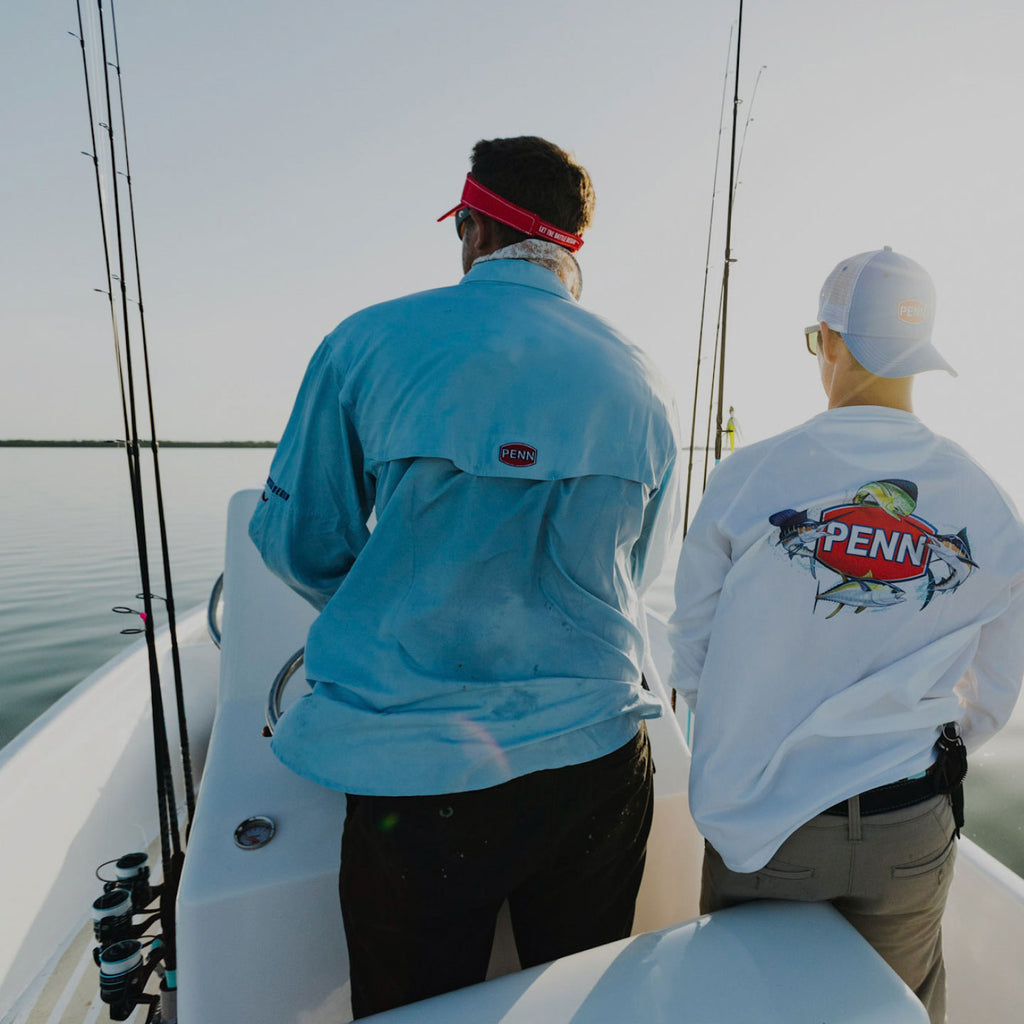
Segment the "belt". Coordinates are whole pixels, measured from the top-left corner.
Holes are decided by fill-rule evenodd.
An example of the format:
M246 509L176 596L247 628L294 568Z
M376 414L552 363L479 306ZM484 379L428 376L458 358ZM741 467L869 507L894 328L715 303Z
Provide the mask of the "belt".
M943 792L941 775L935 771L934 766L924 773L873 789L859 795L860 809L861 816L868 816L915 805ZM823 814L837 816L848 816L848 803L844 800L824 810Z

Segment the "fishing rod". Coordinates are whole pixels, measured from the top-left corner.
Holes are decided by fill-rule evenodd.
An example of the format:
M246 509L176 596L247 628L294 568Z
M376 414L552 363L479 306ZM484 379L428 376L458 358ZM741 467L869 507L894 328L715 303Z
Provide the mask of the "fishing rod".
M718 178L721 149L721 138L724 128L725 106L732 49L733 26L730 26L725 73L723 77L722 95L717 143L708 231L702 300L699 325L697 355L694 380L694 394L692 410L683 521L683 535L685 539L689 523L689 513L695 444L697 410L699 399L699 394L704 326L707 300L716 199L718 190Z
M739 156L736 162L736 183L732 190L733 204L730 210L730 221L735 209L735 202L741 182L739 176L742 166L747 134L752 121L757 92L761 77L767 66L763 65L758 70L750 102L747 107L748 112L745 122ZM710 444L712 411L714 407L714 387L712 391L709 402L704 452L705 456L703 470L703 485L706 486L709 469L709 452L713 449ZM720 291L719 318L716 328L715 344L712 363L712 377L718 365L719 349L719 333L722 327L723 295ZM731 415L724 432L729 433L729 424L735 424ZM734 432L733 440L735 444L736 437ZM716 464L721 459L716 457Z
M169 631L186 804L187 822L192 823L195 810L194 784L176 625L176 619L162 483L159 462L159 446L156 428L138 249L134 197L130 167L124 99L114 0L110 0L110 12L114 51L114 68L116 73L120 113L122 146L124 159L131 233L131 244L135 269L137 304L150 430L157 515L160 538L165 595L164 599Z
M129 433L126 438L129 473L144 610L143 624L148 650L153 711L154 744L156 752L161 821L167 819L174 856L180 855L181 847L170 767L170 760L155 638L155 631L141 475L137 409L130 327L120 195L117 183L117 162L112 101L109 78L105 25L102 0L96 0L107 121L99 124L107 133L111 174L110 197L112 201L114 234L118 273L114 276L119 285L123 338L125 398L129 415ZM105 244L109 244L105 225Z
M764 71L768 68L763 64L758 70L751 96L750 102L747 106L747 116L745 120L743 133L737 161L737 178L735 189L737 193L742 180L738 177L743 164L743 159L748 131L753 119L753 113L760 81Z
M91 152L81 151L93 161L100 217L107 285L107 290L96 289L107 295L109 302L114 349L118 377L125 437L129 437L129 425L124 383L119 330L113 293L110 283L113 277L107 233L107 220L105 190L102 181L95 128L96 122L93 110L88 62L85 46L85 37L81 5L80 0L76 0L76 4L79 30L77 34L69 33L79 40L86 88L86 97L90 130Z
M739 73L741 62L743 0L739 0L736 54L736 73L734 77L734 93L731 135L729 198L726 220L726 232L722 290L720 342L718 348L718 385L715 446L715 460L717 465L721 458L726 350L728 296L730 268L733 261L731 244L732 230L732 218L735 196L737 119L739 104Z
M150 1003L149 1021L155 1019L158 1005L164 1010L163 1019L172 1020L176 978L176 948L175 903L183 858L156 644L140 462L140 448L125 266L125 255L109 67L102 0L95 1L107 122L96 122L81 1L76 2L92 151L98 201L120 396L142 592L137 596L144 602L143 629L147 645L160 839L164 884L152 890L144 886L137 904L134 895L126 911L119 907L113 916L106 904L120 900L124 886L120 880L111 881L93 907L97 940L108 943L96 951L101 980L101 998L111 1004L111 1017L124 1020L136 1004ZM162 934L145 965L142 961L141 946L131 924L131 914L141 912L152 895L158 894ZM100 169L100 152L96 136L96 123L107 132L111 181L105 189ZM164 976L161 988L164 997L145 995L142 991L150 974L163 963ZM145 854L130 854L133 875L148 877ZM117 273L113 272L111 254L111 204ZM153 417L147 354L146 369L151 428ZM134 252L141 316L141 290L137 248ZM118 282L120 293L120 321L112 282ZM169 561L164 540L165 575L169 583ZM111 933L111 921L120 921L122 930ZM157 438L153 429L152 445L156 467ZM126 140L122 138L126 170L128 166ZM179 687L179 718L183 713L182 695ZM123 92L121 96L122 133L124 128ZM135 240L134 210L132 206L133 247ZM183 734L183 751L187 753L187 734ZM120 88L119 56L116 64Z
M767 66L762 65L758 72L747 112L738 159L736 153L736 140L739 108L742 101L739 97L740 37L742 29L742 0L739 5L738 20L730 29L721 105L706 253L705 272L698 335L697 358L695 373L686 488L684 501L683 538L688 531L695 451L705 451L701 486L706 487L710 464L710 453L714 449L716 465L721 459L722 434L735 430L735 419L730 415L729 425L723 428L724 384L724 362L723 353L730 263L735 262L731 247L731 227L747 135L753 118L753 109L761 77ZM711 369L712 382L708 398L708 412L703 446L695 445L697 412L700 401L701 367L703 360L703 341L706 313L721 149L721 138L724 128L725 106L732 51L733 30L737 35L730 155L729 201L727 210L726 249L722 285L720 291ZM711 424L717 396L718 417L715 444L711 445ZM715 383L716 371L718 376L717 390Z
M721 332L724 296L721 289L719 293L718 313L716 323L715 343L713 348L711 374L712 378L712 387L709 397L705 437L702 488L706 488L709 469L709 457L711 452L715 450L715 446L711 444L711 427L713 411L715 406L715 397L714 378L718 368L720 333Z

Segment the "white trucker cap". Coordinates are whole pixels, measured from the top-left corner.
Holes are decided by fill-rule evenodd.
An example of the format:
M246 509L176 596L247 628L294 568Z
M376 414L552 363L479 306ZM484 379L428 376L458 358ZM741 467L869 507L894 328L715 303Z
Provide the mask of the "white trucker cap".
M822 287L819 298L818 319L840 333L852 354L863 367L876 376L891 378L905 377L925 371L941 369L956 377L956 372L931 344L935 305L935 289L929 274L917 263L886 246L882 249L863 253L842 260L829 275Z

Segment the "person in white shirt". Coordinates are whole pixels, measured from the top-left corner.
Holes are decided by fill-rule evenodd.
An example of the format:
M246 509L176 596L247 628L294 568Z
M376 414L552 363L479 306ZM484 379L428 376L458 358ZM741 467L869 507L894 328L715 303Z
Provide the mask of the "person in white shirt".
M850 257L836 266L821 289L817 324L805 330L808 348L817 359L829 409L805 424L732 454L713 474L682 549L671 628L674 685L695 713L690 799L694 818L707 840L701 895L702 913L758 898L828 900L856 927L923 1001L934 1023L946 1016L941 924L963 812L962 783L967 758L1010 717L1024 675L1024 527L1010 500L966 452L928 429L911 411L913 376L928 369L952 370L931 344L935 299L931 278L917 263L887 248Z

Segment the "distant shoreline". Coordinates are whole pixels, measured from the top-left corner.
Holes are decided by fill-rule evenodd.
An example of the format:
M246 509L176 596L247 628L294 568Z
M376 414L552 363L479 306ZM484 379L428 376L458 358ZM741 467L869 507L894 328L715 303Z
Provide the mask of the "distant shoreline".
M119 439L111 440L56 440L0 439L0 447L31 448L41 447L52 448L125 448L125 442ZM163 440L158 443L158 448L276 448L278 442L270 441L175 441ZM140 447L151 448L153 444L148 440L140 440Z

